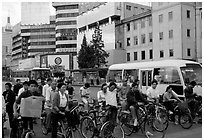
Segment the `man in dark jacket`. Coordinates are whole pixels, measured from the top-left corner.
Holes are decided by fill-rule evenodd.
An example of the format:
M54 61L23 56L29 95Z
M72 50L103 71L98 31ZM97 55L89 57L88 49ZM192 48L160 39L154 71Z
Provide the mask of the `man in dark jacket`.
M6 83L5 85L6 91L4 91L2 95L3 95L5 101L6 107L6 111L8 114L10 126L10 128L12 128L13 114L13 105L15 101L15 95L13 91L11 90L12 86L11 83Z
M21 81L22 80L18 79L17 78L16 83L14 86L13 90L16 96L18 96L19 89L23 87L22 83L21 85Z
M149 102L143 97L141 92L139 90L137 81L136 83L135 81L132 85L132 87L127 94L127 108L129 108L131 112L133 119L131 122L132 125L137 126L137 115L138 117L137 111L136 111L138 107L137 105L138 101L144 102L145 104Z

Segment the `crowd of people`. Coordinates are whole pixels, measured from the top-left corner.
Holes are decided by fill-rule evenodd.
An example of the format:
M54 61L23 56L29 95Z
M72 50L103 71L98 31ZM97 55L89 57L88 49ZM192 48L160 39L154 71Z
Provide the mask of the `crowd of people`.
M6 104L6 111L8 114L10 125L11 128L15 131L17 128L15 119L19 116L19 110L18 108L21 103L21 98L27 98L32 96L39 97L43 97L43 103L42 110L46 112L46 126L44 131L53 133L51 135L52 139L57 137L57 130L58 120L62 118L69 110L71 101L77 93L81 96L81 100L84 104L84 111L88 113L88 106L90 95L90 84L86 83L81 87L79 91L75 91L71 81L64 82L62 81L57 81L51 78L46 79L46 84L42 84L41 79L26 81L21 84L21 80L17 79L12 91L12 83L6 83L5 86L6 91L3 92L3 96ZM121 105L123 110L130 110L133 119L131 123L135 126L138 124L137 119L138 113L137 115L138 102L144 102L146 105L149 101L154 100L158 103L158 98L159 92L157 89L158 82L154 79L151 83L151 86L146 93L142 93L139 87L140 80L134 80L131 86L127 84L127 81L123 80L122 86L117 86L115 82L111 81L108 85L107 83L102 84L101 89L97 94L97 98L98 102L102 102L110 106L110 121L114 123L116 122L117 112L117 106ZM172 86L168 86L162 97L163 102L167 109L173 111L174 106L173 101L184 102L179 99L177 94L172 90ZM195 97L193 89L197 82L193 81L185 88L184 92L186 99L189 103L189 107L193 110L195 108L196 102L192 99ZM23 123L23 136L28 127L33 131L33 118L27 117L22 117ZM16 137L15 135L11 137Z

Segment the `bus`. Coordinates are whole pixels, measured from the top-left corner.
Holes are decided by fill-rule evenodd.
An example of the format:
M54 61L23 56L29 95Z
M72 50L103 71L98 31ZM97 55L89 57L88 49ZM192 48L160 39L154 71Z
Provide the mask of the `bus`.
M51 76L51 73L50 68L45 68L35 67L31 69L17 70L12 72L12 79L16 81L16 79L20 79L22 81L20 82L28 81L32 79L32 80L36 80L40 78L43 81L47 80L45 79Z
M151 82L154 78L158 81L158 85L157 88L159 92L159 94L164 94L165 90L168 85L172 85L173 90L177 93L179 97L183 98L184 96L184 92L183 92L187 84L188 84L192 81L196 81L197 84L194 89L194 92L201 96L202 92L202 68L200 64L196 62L187 60L179 60L173 59L175 60L163 60L157 61L143 62L129 63L115 64L110 66L108 72L106 81L108 82L112 80L114 81L118 84L117 85L121 86L123 80L127 80L130 85L134 80L138 80L140 81L140 85L139 86L142 92L146 94L146 90L151 86Z

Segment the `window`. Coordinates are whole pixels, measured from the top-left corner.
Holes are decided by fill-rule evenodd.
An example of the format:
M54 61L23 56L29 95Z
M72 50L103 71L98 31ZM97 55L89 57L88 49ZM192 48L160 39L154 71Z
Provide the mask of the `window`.
M153 32L149 33L149 42L152 42L152 33Z
M153 57L153 50L151 50L153 49L149 50L149 59L152 59Z
M187 37L190 37L190 29L187 29Z
M168 16L170 22L173 18L173 12L172 11L168 13Z
M137 60L137 52L134 52L134 60Z
M138 37L136 36L134 36L134 45L138 45Z
M127 46L130 46L130 38L127 38Z
M134 24L134 30L138 29L137 28L137 22L135 20L133 24Z
M169 30L169 38L173 38L173 30Z
M110 70L109 74L107 76L108 81L111 80L115 80L117 82L122 82L122 70Z
M160 32L159 35L159 39L162 40L163 40L163 32Z
M130 23L127 23L127 31L130 31Z
M149 17L149 26L152 26L152 17Z
M141 21L141 28L145 28L145 20L143 18Z
M141 54L141 59L144 60L145 58L145 51L142 51Z
M169 55L171 58L174 54L174 53L173 49L169 49Z
M145 34L142 34L141 37L141 41L143 45L145 42Z
M187 56L191 56L191 49L189 47L187 50Z
M190 10L187 10L187 18L190 18Z
M163 14L159 15L159 23L162 23L163 21Z
M160 50L160 58L163 58L164 56L164 51L162 50Z
M126 9L131 11L131 6L127 5L126 4Z
M130 53L127 53L127 61L130 61Z

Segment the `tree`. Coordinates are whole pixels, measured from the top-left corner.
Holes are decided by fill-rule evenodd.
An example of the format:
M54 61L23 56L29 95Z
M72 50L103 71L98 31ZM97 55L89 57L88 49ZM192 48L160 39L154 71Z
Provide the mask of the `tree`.
M110 56L109 55L104 49L103 51L104 46L104 42L102 40L102 31L99 27L99 26L98 22L97 25L95 29L94 34L92 36L91 46L90 47L94 48L95 52L95 62L94 62L96 67L98 67L98 68L107 63L106 58Z
M79 68L93 68L95 65L95 52L93 47L87 45L86 37L84 34L83 40L81 46L81 48L78 54L78 60Z

